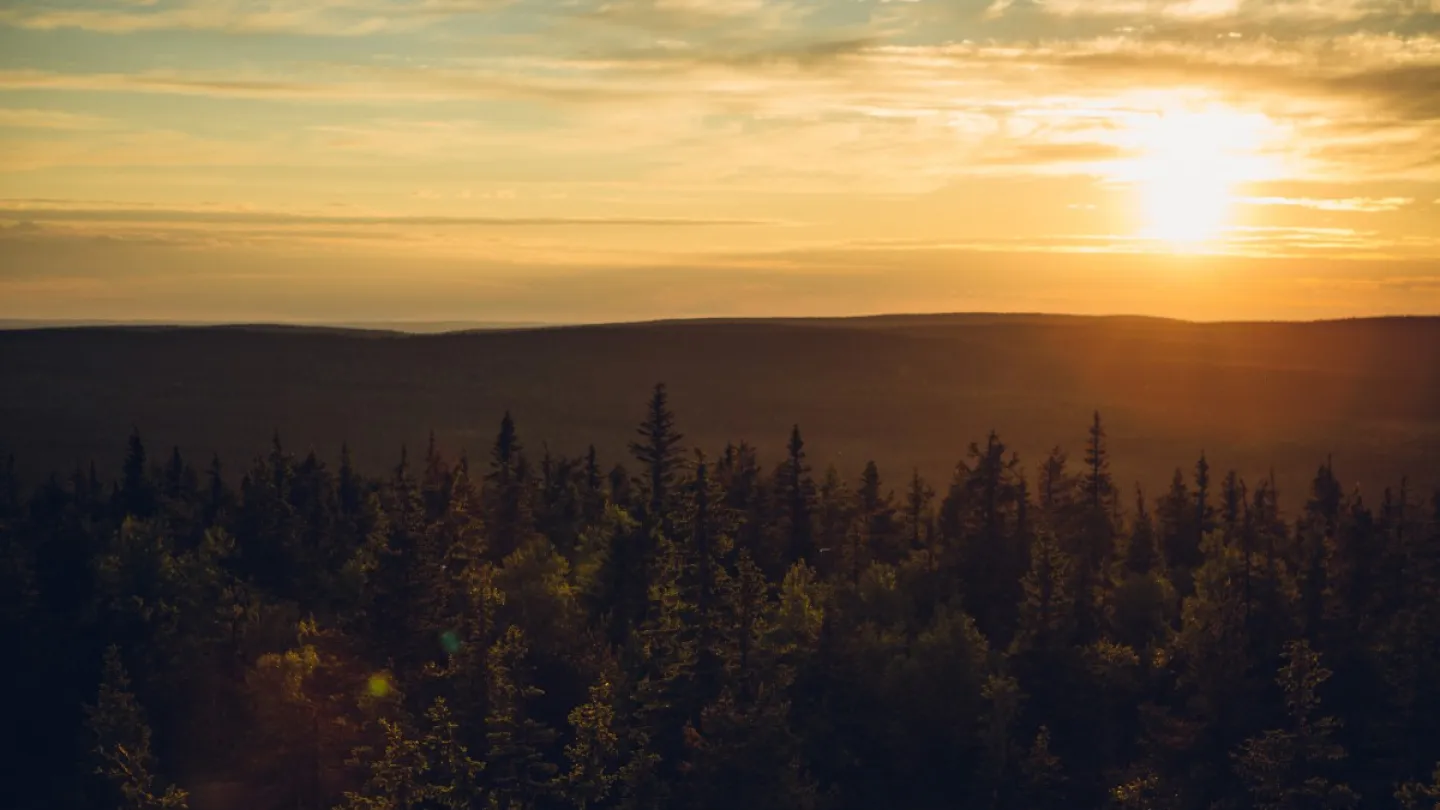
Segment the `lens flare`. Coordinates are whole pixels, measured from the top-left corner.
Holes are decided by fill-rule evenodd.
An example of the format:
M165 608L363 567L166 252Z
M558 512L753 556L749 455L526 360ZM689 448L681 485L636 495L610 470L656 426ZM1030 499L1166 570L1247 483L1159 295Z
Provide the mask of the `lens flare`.
M393 688L388 674L384 673L377 673L370 676L367 683L367 690L372 697L379 698L387 697L391 692Z

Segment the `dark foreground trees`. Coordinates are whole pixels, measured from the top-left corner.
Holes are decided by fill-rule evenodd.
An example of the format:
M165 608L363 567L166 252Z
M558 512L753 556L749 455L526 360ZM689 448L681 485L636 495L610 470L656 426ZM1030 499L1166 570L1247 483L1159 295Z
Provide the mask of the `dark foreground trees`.
M1374 498L1343 490L1329 462L1319 468L1302 514L1282 517L1273 482L1215 475L1203 455L1154 500L1111 479L1105 429L1095 414L1075 470L1060 450L1028 467L995 434L969 448L940 492L911 470L812 471L799 426L770 474L745 443L708 456L686 446L662 385L646 403L626 467L528 452L507 413L487 462L449 459L432 443L418 466L405 458L379 478L288 451L278 438L231 487L217 458L196 469L177 451L151 452L132 434L122 478L111 484L86 467L25 492L0 464L0 624L9 689L0 806L23 808L256 808L385 810L603 808L952 808L1432 808L1440 788L1440 495L1423 500L1403 484Z

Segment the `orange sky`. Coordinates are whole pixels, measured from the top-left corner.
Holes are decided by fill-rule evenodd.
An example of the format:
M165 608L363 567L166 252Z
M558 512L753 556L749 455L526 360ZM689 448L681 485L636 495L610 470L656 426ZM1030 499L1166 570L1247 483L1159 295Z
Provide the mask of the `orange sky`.
M1296 318L1440 311L1440 4L1433 0L779 0L68 0L13 0L0 8L0 317L220 321L455 320L584 321L668 317L978 310L1142 313L1201 319Z

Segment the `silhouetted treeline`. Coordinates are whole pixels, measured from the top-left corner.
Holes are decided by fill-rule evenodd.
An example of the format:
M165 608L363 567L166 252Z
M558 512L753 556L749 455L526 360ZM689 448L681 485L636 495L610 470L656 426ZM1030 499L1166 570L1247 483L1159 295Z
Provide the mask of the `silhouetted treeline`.
M696 451L658 385L642 409L628 459L564 458L527 443L506 413L488 459L447 458L434 444L375 478L356 469L347 451L333 464L275 443L238 477L215 460L154 451L132 434L119 481L82 467L23 493L10 465L0 467L0 625L7 699L0 806L23 808L319 809L880 808L1407 808L1440 807L1440 493L1346 491L1327 462L1318 467L1302 512L1282 515L1276 487L1187 459L1165 492L1144 493L1114 480L1099 413L1070 458L1061 450L1024 463L994 434L968 448L949 481L928 482L915 470L813 470L798 426L783 458L761 459L746 443Z

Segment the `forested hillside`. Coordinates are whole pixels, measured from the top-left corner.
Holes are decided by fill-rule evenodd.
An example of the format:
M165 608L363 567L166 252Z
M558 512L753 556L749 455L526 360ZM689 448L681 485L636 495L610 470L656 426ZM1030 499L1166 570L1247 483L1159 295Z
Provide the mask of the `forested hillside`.
M1436 808L1440 796L1440 494L1395 476L1357 488L1321 454L1299 492L1281 492L1271 477L1234 474L1199 452L1172 457L1168 485L1141 491L1113 473L1109 412L1071 423L1065 449L1017 457L1006 434L980 432L940 478L909 464L816 463L829 455L799 424L778 453L685 436L691 415L660 387L630 389L631 435L624 453L558 452L528 438L525 410L505 414L483 449L459 456L442 441L401 450L375 475L351 458L293 451L282 434L250 459L188 455L138 433L110 437L126 452L115 477L83 462L32 485L0 466L0 623L8 682L0 804L7 807L305 810L696 808L983 808L1013 810L1076 808Z
M579 456L592 444L606 459L623 456L634 421L634 392L665 379L693 446L715 452L727 442L746 440L771 459L783 454L792 422L804 425L815 464L853 472L873 458L883 469L918 469L929 478L944 481L969 442L994 428L1031 466L1058 444L1072 444L1074 431L1097 408L1106 415L1120 486L1166 487L1176 462L1206 453L1213 463L1254 480L1275 476L1286 509L1300 509L1317 461L1333 455L1347 490L1357 483L1374 489L1408 474L1418 488L1440 485L1440 318L1369 319L1310 323L1191 323L1158 319L1004 315L936 315L847 319L681 322L431 335L272 327L56 329L0 333L0 454L14 451L23 480L38 484L50 472L96 461L103 477L119 474L125 435L138 426L158 449L178 445L200 460L217 453L234 467L279 431L295 453L314 450L331 460L347 442L360 469L373 473L393 465L398 447L423 448L430 431L450 456L487 454L498 415L508 409L524 420L532 449Z

